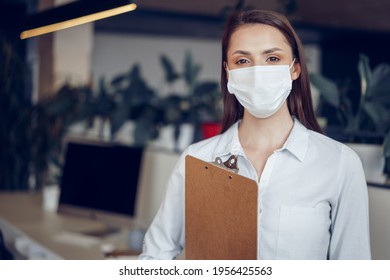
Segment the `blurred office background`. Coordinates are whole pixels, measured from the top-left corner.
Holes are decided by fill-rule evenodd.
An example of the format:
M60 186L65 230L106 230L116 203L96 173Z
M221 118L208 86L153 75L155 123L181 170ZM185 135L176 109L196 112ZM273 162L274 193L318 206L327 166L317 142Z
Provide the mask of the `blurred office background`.
M351 146L361 156L369 185L373 257L379 259L390 258L390 225L387 218L390 208L390 188L388 184L390 173L390 144L383 145L390 128L390 69L390 2L386 0L369 1L365 0L326 1L298 0L247 1L225 0L173 1L139 0L135 11L43 35L22 40L20 34L33 14L48 12L48 20L53 20L49 13L62 5L83 1L57 0L0 0L1 75L0 80L0 151L0 191L29 191L40 192L48 185L60 185L67 142L82 140L145 147L145 155L142 163L137 211L138 219L144 228L149 225L160 203L167 179L180 153L187 145L217 133L221 114L221 105L219 96L220 58L220 42L224 21L229 13L236 9L257 8L278 11L286 14L299 34L304 45L310 72L313 78L313 100L321 125L330 136ZM362 91L368 86L380 92L366 98ZM97 1L85 1L85 10ZM350 118L355 120L353 129L346 130L351 127Z

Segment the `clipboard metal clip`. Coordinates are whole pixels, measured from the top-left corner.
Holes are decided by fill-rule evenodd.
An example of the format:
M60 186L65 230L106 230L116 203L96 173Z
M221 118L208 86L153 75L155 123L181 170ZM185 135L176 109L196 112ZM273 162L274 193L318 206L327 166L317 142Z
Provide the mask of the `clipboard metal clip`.
M223 162L223 161L220 157L216 157L214 162L213 163L213 164L225 169L226 169L235 173L238 173L239 170L237 166L237 162L238 156L236 155L231 155L228 159L227 161Z

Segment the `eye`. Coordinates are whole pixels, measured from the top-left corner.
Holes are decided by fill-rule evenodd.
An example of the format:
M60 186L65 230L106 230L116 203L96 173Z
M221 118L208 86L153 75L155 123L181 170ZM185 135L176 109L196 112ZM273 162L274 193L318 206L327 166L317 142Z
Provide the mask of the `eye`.
M249 63L249 60L248 60L244 58L240 59L235 63L239 65L242 64Z
M265 61L272 62L276 62L280 61L280 59L274 56L267 58L267 60Z

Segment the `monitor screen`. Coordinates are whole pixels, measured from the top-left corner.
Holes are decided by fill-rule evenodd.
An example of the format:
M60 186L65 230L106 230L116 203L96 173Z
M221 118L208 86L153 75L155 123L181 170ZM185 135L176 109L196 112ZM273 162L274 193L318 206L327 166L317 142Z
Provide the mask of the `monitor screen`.
M65 157L65 165L63 171L61 183L61 189L58 212L82 215L86 217L99 220L102 219L109 224L115 224L119 217L125 220L128 218L134 217L140 169L144 148L102 143L87 143L69 142L67 146Z

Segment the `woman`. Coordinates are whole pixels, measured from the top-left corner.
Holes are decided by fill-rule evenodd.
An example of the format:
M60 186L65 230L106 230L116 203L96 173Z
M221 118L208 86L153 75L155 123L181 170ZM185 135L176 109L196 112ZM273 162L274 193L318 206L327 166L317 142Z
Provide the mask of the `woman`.
M147 233L141 259L171 259L176 257L185 246L184 231L184 157L188 154L210 163L218 156L224 161L232 155L238 155L239 173L258 182L258 259L370 259L367 188L362 167L358 156L346 146L322 135L313 111L307 70L301 42L286 18L274 12L254 10L235 13L229 19L225 27L222 44L222 73L221 84L224 102L223 134L189 146L179 160L169 181L166 196L157 215Z

